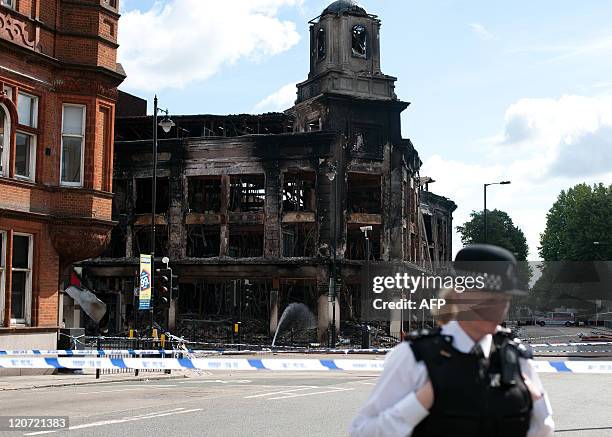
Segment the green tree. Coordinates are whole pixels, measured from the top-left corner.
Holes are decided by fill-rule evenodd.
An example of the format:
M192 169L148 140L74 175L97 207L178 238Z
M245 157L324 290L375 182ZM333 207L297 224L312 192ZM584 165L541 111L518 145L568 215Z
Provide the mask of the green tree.
M518 267L518 272L519 284L523 289L527 289L532 275L532 272L527 262L528 248L526 238L522 230L514 224L511 218L506 212L496 209L492 211L487 210L487 244L497 245L504 248L513 253L519 262ZM482 211L472 211L470 220L457 228L461 236L463 245L482 243L484 242L484 216Z
M590 276L595 277L593 264L589 261L612 260L612 186L606 186L600 183L592 186L581 184L560 192L557 199L548 212L545 231L540 236L539 254L544 260L541 276L533 287L531 303L536 307L549 310L564 306L576 308L591 318L595 310L594 296L600 291L594 292L584 282L591 282Z
M515 225L510 217L506 212L496 209L491 211L487 209L487 243L502 247L512 252L519 261L526 261L528 253L528 245L523 231ZM457 227L457 229L461 235L461 240L464 245L480 243L484 243L484 217L482 211L473 211L471 214L471 219L462 225Z
M606 186L600 183L592 186L581 184L575 186L566 191L562 191L548 213L545 231L541 234L539 252L541 257L546 261L575 261L612 260L612 185Z

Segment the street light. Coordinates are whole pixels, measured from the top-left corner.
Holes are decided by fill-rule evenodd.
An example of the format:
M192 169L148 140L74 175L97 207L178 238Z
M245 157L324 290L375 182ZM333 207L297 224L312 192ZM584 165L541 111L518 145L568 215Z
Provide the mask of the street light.
M504 185L511 184L511 181L500 181L502 182L489 183L485 183L484 186L484 241L483 241L486 245L487 241L487 187L493 185Z
M359 228L363 233L365 238L366 246L366 262L365 266L366 270L366 276L365 287L362 291L362 299L365 295L366 291L370 286L370 242L368 232L372 232L373 228L372 226L363 226ZM370 341L367 323L367 321L362 321L362 349L370 349Z
M155 267L154 269L155 243L156 202L157 184L157 172L158 130L158 126L162 128L165 133L168 133L175 124L169 117L169 110L158 108L158 99L155 94L154 101L153 128L153 163L152 186L152 199L151 222L151 245L150 249L152 266L151 271L151 283L154 284L154 277ZM158 123L158 113L164 113L165 115L164 119ZM150 309L151 326L153 327L153 308Z
M330 182L333 182L334 186L333 226L332 249L333 257L330 281L329 299L332 304L332 317L331 332L328 338L329 346L331 347L335 346L336 342L336 294L337 278L336 257L337 235L337 212L339 200L338 195L338 182L336 177L338 170L338 161L328 163L326 173L325 173Z
M169 133L171 129L175 126L175 123L169 118L167 114L166 115L158 124L162 128L165 133Z

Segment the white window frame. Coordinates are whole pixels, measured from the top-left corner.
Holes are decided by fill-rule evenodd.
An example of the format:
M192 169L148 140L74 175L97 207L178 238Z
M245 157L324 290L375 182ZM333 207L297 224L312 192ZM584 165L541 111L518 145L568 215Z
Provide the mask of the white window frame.
M16 0L0 0L0 5L7 7L11 9L15 10L15 4Z
M8 177L10 164L9 162L10 158L10 145L11 131L10 133L11 123L10 114L7 107L0 103L0 107L3 111L5 116L4 135L0 163L1 168L0 172L0 176Z
M66 103L62 105L62 114L61 137L60 160L60 170L59 174L60 178L60 185L65 186L82 187L84 179L84 167L85 143L86 125L85 127L87 109L86 105ZM64 136L81 139L81 153L80 174L80 178L79 182L67 182L62 180L63 152ZM82 133L81 135L68 134L64 134L64 107L76 107L83 108Z
M18 120L19 124L33 128L38 128L38 112L39 100L38 96L33 95L19 90L17 97L17 108L19 111L19 101L22 96L28 97L32 100L31 115L31 124L27 125L23 124L20 120Z
M6 93L7 97L11 100L13 99L13 87L12 87L8 85L4 85L3 87L3 91Z
M31 322L32 289L32 274L33 252L33 235L31 234L13 232L13 237L20 236L28 237L29 241L28 248L28 268L14 268L11 264L11 272L26 272L25 296L24 303L25 306L24 311L24 318L16 319L11 316L11 325L21 325L30 326Z
M25 135L31 138L30 149L30 159L29 161L30 165L29 170L30 176L18 175L15 166L15 173L14 175L16 179L20 179L34 182L36 174L36 156L37 140L37 136L24 131L17 131L16 134L20 134ZM17 147L17 141L15 141L15 150Z
M5 304L6 265L7 236L7 232L0 229L0 248L3 250L0 250L0 327L4 326Z

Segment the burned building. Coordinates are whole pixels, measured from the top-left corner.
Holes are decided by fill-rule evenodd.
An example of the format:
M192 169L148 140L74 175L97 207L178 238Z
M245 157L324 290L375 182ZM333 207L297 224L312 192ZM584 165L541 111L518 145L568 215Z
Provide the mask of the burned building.
M290 302L303 302L317 315L319 335L323 337L331 324L330 277L335 265L338 278L335 323L360 320L361 271L367 259L366 240L361 228L369 225L369 262L399 261L421 269L433 258L450 257L452 207L436 225L446 238L430 239L441 246L430 254L423 223L419 169L422 161L410 140L401 137L400 114L410 105L398 99L393 88L397 78L383 74L380 68L379 19L348 0L338 0L326 8L320 16L310 22L311 59L309 77L298 85L295 105L283 113L220 116L206 115L172 116L175 125L168 134L159 133L155 255L157 264L166 255L179 279L179 295L168 312L171 331L188 334L201 325L224 331L238 312L245 324L243 331L266 337L275 331L280 314ZM113 216L118 223L105 256L83 263L85 276L111 307L110 327L119 332L134 323L136 298L133 292L140 253L150 253L153 117L133 114L116 119Z
M452 259L452 215L458 206L452 200L429 191L429 184L435 182L431 177L421 177L420 182L420 206L421 210L423 243L425 247L424 253L426 265L429 262L432 268L444 262Z

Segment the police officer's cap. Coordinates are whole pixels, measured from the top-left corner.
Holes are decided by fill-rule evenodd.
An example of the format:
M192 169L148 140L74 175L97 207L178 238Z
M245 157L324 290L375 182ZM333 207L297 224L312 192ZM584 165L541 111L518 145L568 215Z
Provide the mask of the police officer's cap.
M498 292L513 295L523 295L527 294L525 290L520 289L518 284L517 267L517 263L516 259L512 253L505 249L497 246L484 244L474 244L465 247L458 252L455 259L454 268L456 275L470 276L475 277L479 276L484 278L484 287L481 291Z

